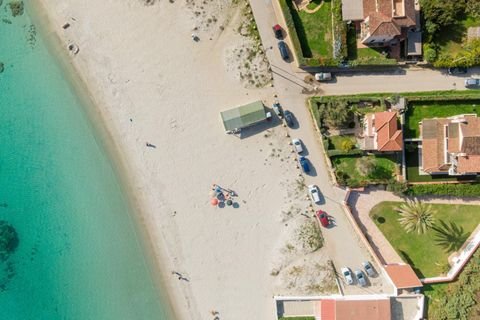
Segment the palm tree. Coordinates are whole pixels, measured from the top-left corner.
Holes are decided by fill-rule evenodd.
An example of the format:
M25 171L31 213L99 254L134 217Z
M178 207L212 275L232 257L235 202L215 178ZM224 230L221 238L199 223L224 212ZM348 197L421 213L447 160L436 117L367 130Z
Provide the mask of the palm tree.
M404 228L407 233L409 233L416 230L418 234L422 234L432 227L434 222L433 213L434 212L431 206L415 199L413 199L401 204L400 206L394 209L402 216L398 219L400 223Z
M442 220L439 220L440 226L435 226L432 228L436 233L435 240L436 244L443 248L443 249L449 253L459 250L468 238L468 234L464 232L464 229L452 221L451 220L448 224Z

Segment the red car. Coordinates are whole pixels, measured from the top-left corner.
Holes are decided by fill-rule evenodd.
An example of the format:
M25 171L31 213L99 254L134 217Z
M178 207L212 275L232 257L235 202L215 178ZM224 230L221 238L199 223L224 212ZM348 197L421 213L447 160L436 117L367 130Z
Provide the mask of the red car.
M275 36L278 40L282 40L283 38L283 31L280 25L276 24L277 25L273 26L273 29Z
M321 210L318 210L316 213L317 217L324 228L329 226L329 222L328 215L327 213Z

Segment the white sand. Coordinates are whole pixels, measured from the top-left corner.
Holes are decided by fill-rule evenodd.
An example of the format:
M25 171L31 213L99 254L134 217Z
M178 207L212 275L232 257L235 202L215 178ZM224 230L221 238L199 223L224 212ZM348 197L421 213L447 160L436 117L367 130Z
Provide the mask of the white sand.
M146 6L139 0L114 1L82 0L39 0L45 7L54 29L64 44L74 42L81 50L71 59L95 100L104 121L128 167L128 173L136 199L141 205L140 216L162 269L168 291L180 319L212 319L211 310L218 310L221 319L274 319L273 294L290 292L294 289L280 290L286 283L270 274L273 269L300 264L302 252L282 260L282 250L292 233L288 226L290 220L298 224L308 203L304 199L306 191L296 192L298 173L288 142L285 128L279 126L243 139L225 134L218 111L263 98L271 104L272 88L247 90L225 63L228 59L228 50L237 45L238 38L228 21L234 14L228 10L228 2L205 1L206 11L196 18L194 12L199 4L163 1ZM238 193L239 208L215 208L210 205L209 191L213 182L232 189ZM300 208L291 219L281 212L290 210L293 203ZM172 269L181 273L191 281L180 281L171 274ZM194 43L190 36L195 25L201 42ZM198 21L207 21L214 13L218 21L207 26ZM65 31L61 28L66 21L72 25ZM146 142L156 145L157 149L145 147ZM320 261L324 260L322 252L317 252Z

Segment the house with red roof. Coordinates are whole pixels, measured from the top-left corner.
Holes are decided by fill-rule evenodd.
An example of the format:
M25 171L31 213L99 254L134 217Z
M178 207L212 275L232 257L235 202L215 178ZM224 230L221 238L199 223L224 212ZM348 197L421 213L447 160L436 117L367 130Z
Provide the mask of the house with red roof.
M355 23L359 39L362 44L366 46L385 47L395 45L399 47L399 42L406 42L406 54L412 56L421 55L420 9L415 0L342 0L342 10L343 20Z
M421 145L419 150L421 159L420 168L424 173L431 174L468 175L472 175L480 173L480 118L475 114L464 114L446 118L423 119L420 123Z
M393 111L385 111L383 112L369 113L364 117L363 135L361 142L361 148L367 151L390 152L395 152L402 151L403 147L403 134L397 118L397 112Z

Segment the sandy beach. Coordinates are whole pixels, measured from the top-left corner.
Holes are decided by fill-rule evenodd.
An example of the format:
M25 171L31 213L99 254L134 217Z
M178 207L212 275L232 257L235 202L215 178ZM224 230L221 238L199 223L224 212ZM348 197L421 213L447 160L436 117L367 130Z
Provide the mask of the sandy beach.
M275 310L272 295L279 294L325 293L335 291L333 276L327 267L327 255L321 250L311 254L311 248L305 248L298 233L299 227L312 224L306 192L285 128L277 123L270 124L247 130L242 138L225 134L218 112L257 100L262 100L268 105L272 104L274 92L270 85L269 66L255 40L241 34L245 16L245 3L234 5L228 1L155 1L110 1L74 0L67 2L56 0L36 0L51 23L50 37L58 37L67 55L69 44L75 44L80 51L69 58L86 86L97 108L101 122L110 135L126 167L125 172L134 201L138 206L138 218L144 238L148 239L161 273L161 281L166 290L178 319L213 319L213 309L220 319L275 319ZM217 208L210 205L210 192L213 182L238 193L235 207ZM200 41L192 41L191 33L198 34ZM249 65L245 65L245 57L249 58Z

